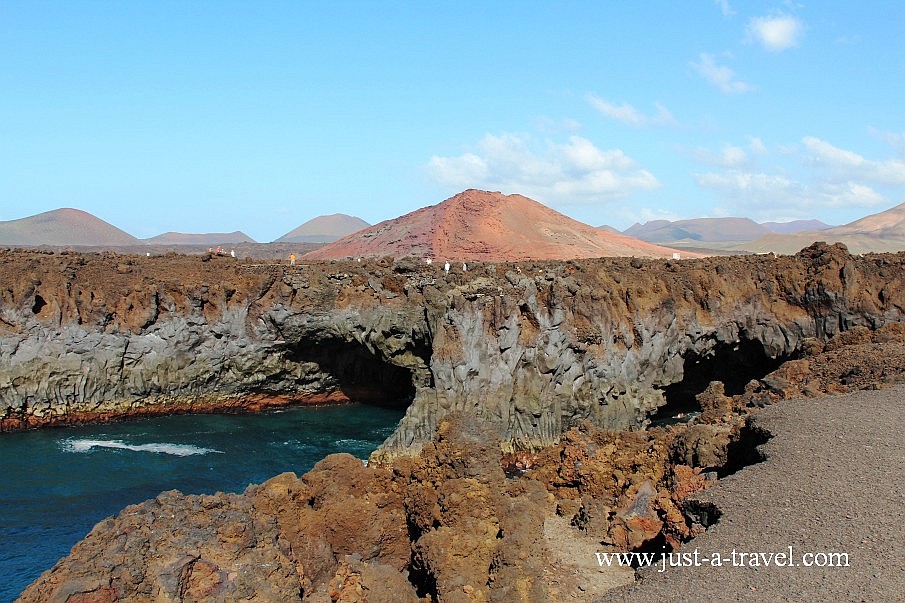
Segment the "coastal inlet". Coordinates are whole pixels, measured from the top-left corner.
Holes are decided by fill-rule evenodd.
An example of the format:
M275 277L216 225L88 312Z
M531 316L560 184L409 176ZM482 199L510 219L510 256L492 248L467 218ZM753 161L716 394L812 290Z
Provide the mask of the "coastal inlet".
M50 567L99 521L133 504L173 489L188 493L242 492L246 487L288 470L303 473L328 454L346 452L363 460L391 434L402 415L401 411L362 405L346 405L314 408L299 408L253 415L183 415L92 426L61 428L6 434L0 437L0 455L4 466L0 484L0 504L4 518L0 525L0 601L11 601L45 569Z

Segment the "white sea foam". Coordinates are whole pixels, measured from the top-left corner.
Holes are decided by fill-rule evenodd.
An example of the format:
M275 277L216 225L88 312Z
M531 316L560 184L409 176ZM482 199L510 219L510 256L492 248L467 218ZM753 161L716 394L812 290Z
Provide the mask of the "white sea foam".
M366 440L356 439L340 439L335 441L334 440L334 445L342 447L351 446L368 446L372 443Z
M66 441L65 445L71 452L87 452L94 448L100 448L119 449L140 452L148 452L181 456L201 455L211 453L222 453L222 451L185 444L161 443L135 444L128 444L120 440L107 440L74 439Z

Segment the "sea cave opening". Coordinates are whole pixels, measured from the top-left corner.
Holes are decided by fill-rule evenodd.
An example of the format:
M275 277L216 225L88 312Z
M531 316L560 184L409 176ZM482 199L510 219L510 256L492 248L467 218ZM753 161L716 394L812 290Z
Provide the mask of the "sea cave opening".
M362 344L335 339L324 340L299 342L290 349L285 358L294 362L315 364L320 369L308 377L330 390L336 391L352 402L397 409L406 409L415 397L414 375L410 369L395 365L374 353Z
M749 339L742 339L733 343L720 342L714 347L702 353L688 352L683 358L683 380L663 388L665 403L651 418L652 425L663 425L682 421L693 416L701 410L696 397L705 390L712 381L721 381L724 385L724 391L727 396L741 395L749 381L762 378L779 367L788 358L784 356L770 357L759 340Z

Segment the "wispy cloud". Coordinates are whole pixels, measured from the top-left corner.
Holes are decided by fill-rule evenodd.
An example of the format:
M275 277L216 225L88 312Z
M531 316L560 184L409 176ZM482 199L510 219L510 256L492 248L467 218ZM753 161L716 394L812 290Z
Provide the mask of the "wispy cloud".
M886 197L869 186L858 182L848 182L836 183L819 181L807 183L776 173L754 172L732 170L722 173L705 173L693 174L699 186L710 189L717 193L726 205L733 208L734 212L760 219L769 219L778 215L806 217L810 211L822 208L873 207L890 203Z
M707 165L722 167L737 167L745 165L749 163L749 158L744 149L738 146L730 145L726 145L718 151L715 151L701 147L694 149L691 156L698 162Z
M768 151L767 147L759 137L749 136L748 138L749 144L749 148L751 152L757 155L766 155Z
M718 65L711 54L701 53L699 62L690 62L691 66L696 69L703 78L723 92L729 94L740 94L752 91L754 87L747 83L738 79L733 70L725 66Z
M615 104L589 93L586 98L591 105L606 117L634 127L640 127L666 125L678 125L671 112L659 103L655 103L656 113L652 115L646 115L628 103Z
M821 208L874 207L893 204L891 198L905 193L905 161L898 159L872 160L813 136L801 138L801 146L786 147L780 159L783 163L761 167L755 163L723 161L721 167L716 159L733 157L737 152L740 159L742 151L738 148L727 155L727 150L737 148L729 146L718 152L697 153L696 158L710 159L709 163L726 169L692 174L698 185L716 193L724 205L736 213L768 220L778 215L808 217L810 213ZM749 138L752 147L766 147L759 138Z
M808 164L824 172L835 181L854 179L862 180L883 185L905 185L905 161L899 159L877 160L869 160L858 154L851 151L838 148L826 141L813 137L804 137L802 142L809 153L805 158Z
M770 52L780 52L794 46L797 46L804 31L803 23L793 16L782 14L772 16L751 18L748 22L747 29L749 37L758 43L766 50Z
M891 132L883 131L873 127L868 128L868 130L872 135L884 141L895 149L899 153L905 157L905 131L901 132Z
M459 188L477 187L524 194L544 202L568 204L605 202L628 197L633 191L659 188L660 184L654 175L639 166L619 149L607 150L599 149L589 140L579 136L570 136L567 142L537 141L528 135L507 133L499 135L488 134L476 144L474 151L451 157L433 156L426 167L432 179L441 185Z
M728 17L735 14L730 5L728 0L714 0L714 2L721 10L723 16Z

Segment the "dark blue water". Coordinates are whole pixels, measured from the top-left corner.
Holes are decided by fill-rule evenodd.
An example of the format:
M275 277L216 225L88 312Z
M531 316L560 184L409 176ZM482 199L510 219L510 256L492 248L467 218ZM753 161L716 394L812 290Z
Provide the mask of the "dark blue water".
M185 415L106 425L44 430L0 435L0 602L10 601L89 532L95 523L128 505L152 498L163 490L177 489L186 493L242 492L249 484L261 482L281 472L294 471L300 475L329 453L347 452L364 459L392 433L403 412L360 405L315 408L300 408L256 415Z

